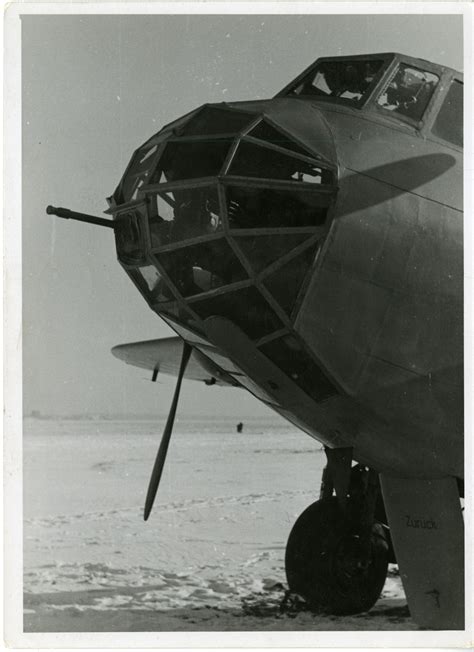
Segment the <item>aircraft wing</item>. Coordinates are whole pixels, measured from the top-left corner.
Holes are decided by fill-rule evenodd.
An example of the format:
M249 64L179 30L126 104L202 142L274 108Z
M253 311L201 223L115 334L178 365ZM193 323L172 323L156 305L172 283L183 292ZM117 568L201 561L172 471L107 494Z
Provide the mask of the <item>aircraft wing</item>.
M178 337L171 337L123 344L113 347L111 351L114 356L128 364L152 371L178 377L183 347L183 340ZM186 368L184 379L202 381L209 385L214 384L222 386L236 386L236 382L202 353L194 348Z

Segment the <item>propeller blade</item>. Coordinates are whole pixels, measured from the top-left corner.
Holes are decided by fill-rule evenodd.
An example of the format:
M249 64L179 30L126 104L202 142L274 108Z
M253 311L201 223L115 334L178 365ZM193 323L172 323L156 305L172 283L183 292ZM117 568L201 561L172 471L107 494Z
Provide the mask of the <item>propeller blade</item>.
M184 342L181 362L175 390L170 410L162 438L155 461L148 488L144 511L144 520L147 521L151 511L156 495L161 477L173 428L182 380L192 351L192 347L188 343Z

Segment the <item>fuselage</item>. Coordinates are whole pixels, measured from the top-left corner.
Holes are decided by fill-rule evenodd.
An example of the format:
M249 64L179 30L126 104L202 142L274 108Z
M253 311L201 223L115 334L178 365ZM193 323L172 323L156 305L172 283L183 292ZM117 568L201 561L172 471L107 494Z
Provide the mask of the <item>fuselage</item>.
M370 120L339 108L321 110L333 133L339 161L339 188L333 220L318 260L318 264L296 323L296 328L347 395L356 400L367 413L364 426L356 431L352 440L356 456L367 460L372 466L418 474L444 473L463 475L463 281L462 152L440 144L398 125L385 124L374 116Z
M353 446L355 459L379 471L417 477L463 476L463 324L462 147L442 136L436 122L439 108L446 99L449 85L459 81L455 71L390 55L372 55L378 67L358 102L332 97L309 97L304 90L307 71L273 100L205 106L169 125L138 149L109 205L122 226L116 232L119 260L151 306L176 332L198 349L213 368L225 372L280 414L329 447ZM431 91L423 115L398 114L402 105L387 109L380 98L398 86L393 80L402 72L424 70L423 91ZM369 58L355 57L357 68Z

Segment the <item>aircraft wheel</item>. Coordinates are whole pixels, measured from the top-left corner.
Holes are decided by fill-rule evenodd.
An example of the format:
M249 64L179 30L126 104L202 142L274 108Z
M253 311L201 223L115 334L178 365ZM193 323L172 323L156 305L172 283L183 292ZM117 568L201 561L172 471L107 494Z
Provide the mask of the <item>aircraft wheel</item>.
M375 523L372 528L370 557L367 564L361 563L360 540L357 535L351 535L347 530L347 518L342 516L336 497L312 503L298 518L290 534L286 549L285 566L289 588L303 597L313 610L338 615L349 615L369 610L376 602L384 586L388 563L388 546L381 524Z

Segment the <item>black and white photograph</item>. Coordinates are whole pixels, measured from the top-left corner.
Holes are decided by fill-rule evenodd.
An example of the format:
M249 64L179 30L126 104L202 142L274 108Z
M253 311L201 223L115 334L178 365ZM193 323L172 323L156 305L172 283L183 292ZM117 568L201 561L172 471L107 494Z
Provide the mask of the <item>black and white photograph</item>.
M12 4L6 14L5 317L6 641L24 647L66 644L119 643L256 645L269 646L470 646L472 639L472 544L464 529L470 509L472 452L464 359L473 324L464 321L466 282L473 265L465 254L464 205L471 207L463 153L463 75L472 76L470 30L472 15L468 3L316 3L299 8L286 3L48 4Z

